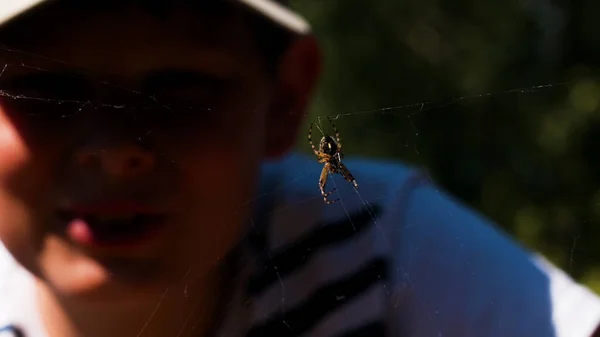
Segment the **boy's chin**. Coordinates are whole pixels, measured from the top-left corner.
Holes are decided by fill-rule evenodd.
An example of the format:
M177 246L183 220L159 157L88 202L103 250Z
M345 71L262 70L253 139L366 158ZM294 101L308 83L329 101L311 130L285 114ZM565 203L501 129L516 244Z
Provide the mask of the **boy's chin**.
M173 280L160 279L160 275L167 275L172 274L164 270L165 264L153 259L129 258L102 258L90 256L80 252L59 252L55 251L42 257L40 263L43 281L58 297L75 300L91 300L95 302L135 301L142 298L149 299L154 292L159 296L171 284Z

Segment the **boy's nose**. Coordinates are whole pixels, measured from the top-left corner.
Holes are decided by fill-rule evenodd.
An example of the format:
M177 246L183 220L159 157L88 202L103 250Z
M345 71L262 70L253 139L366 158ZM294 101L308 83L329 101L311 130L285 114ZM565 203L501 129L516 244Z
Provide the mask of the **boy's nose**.
M152 153L135 144L124 144L116 146L89 148L79 150L76 154L76 162L79 166L88 168L93 167L99 167L104 173L117 178L130 178L145 174L154 168L156 159Z

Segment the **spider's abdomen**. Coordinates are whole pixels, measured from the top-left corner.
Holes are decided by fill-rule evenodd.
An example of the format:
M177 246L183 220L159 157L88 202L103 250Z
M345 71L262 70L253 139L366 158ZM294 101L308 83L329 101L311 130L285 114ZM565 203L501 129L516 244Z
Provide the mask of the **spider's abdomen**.
M334 139L333 138L329 136L324 136L326 137L323 137L320 143L320 151L332 156L336 154L338 150L338 146Z

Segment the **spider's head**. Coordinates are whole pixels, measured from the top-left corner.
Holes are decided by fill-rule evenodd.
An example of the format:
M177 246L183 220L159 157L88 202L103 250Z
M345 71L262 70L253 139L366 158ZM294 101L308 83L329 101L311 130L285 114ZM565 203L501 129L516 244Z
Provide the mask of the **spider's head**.
M321 139L320 146L320 151L332 156L336 154L338 151L338 146L335 140L330 136L325 136Z

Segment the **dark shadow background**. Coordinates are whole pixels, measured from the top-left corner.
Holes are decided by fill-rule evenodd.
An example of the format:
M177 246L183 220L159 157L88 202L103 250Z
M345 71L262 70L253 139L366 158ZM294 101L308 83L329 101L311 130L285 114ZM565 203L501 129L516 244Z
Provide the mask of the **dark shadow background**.
M435 0L343 0L317 1L295 0L291 4L311 21L325 52L325 74L311 112L311 121L327 115L338 117L335 121L342 135L346 155L393 159L429 168L433 178L439 185L495 221L526 246L539 251L578 280L600 292L600 214L600 83L598 79L600 59L600 3L593 0L556 1L536 0L439 1ZM303 133L298 145L304 152L310 150Z

